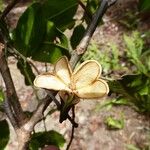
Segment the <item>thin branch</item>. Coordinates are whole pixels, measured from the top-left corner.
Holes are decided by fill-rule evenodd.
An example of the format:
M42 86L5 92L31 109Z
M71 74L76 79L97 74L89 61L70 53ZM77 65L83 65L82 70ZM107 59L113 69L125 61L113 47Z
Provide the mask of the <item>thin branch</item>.
M3 106L6 114L14 128L18 128L19 126L18 127L16 116L15 116L13 111L11 107L11 105L8 99L7 98L6 96L5 99Z
M77 50L74 50L71 57L70 62L72 66L73 69L75 67L77 63L85 52L86 51L92 36L99 22L102 18L108 7L109 7L115 3L117 1L115 0L102 0L101 3L96 12L93 16L93 18L90 24L81 41L76 49Z
M12 0L5 9L2 14L0 18L1 19L3 20L11 10L20 0Z
M36 66L34 64L31 60L27 59L27 61L34 69L37 73L39 76L40 73Z
M9 104L13 105L11 106L14 112L15 117L16 115L17 120L16 120L18 125L19 125L23 124L21 123L24 122L25 116L23 112L22 108L18 99L18 97L13 83L9 68L8 67L7 60L6 62L4 51L3 52L4 47L1 43L0 48L0 71L4 80L6 88L6 90L7 98L9 102L8 106Z
M14 54L23 59L24 61L29 63L34 69L37 73L38 74L40 74L40 72L34 64L29 58L27 58L24 56L18 51L13 47L10 45L8 45L8 50L11 54L15 55Z
M74 138L74 132L75 128L74 124L72 124L72 128L70 140L67 146L66 150L69 150L70 147ZM72 119L75 120L75 106L73 106L72 109Z
M25 130L29 132L31 132L36 124L43 119L43 113L45 110L49 105L52 101L52 99L47 95L41 102L38 106L36 110L33 114L31 118L24 126Z

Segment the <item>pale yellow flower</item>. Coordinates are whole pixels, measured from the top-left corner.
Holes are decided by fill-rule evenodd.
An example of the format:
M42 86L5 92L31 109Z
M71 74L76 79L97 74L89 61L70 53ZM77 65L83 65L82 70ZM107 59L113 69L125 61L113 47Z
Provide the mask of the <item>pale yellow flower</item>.
M97 61L93 60L88 60L79 65L73 72L68 61L67 57L63 56L57 62L54 67L54 69L53 73L45 73L36 77L34 81L34 85L37 87L42 88L59 91L65 91L72 94L76 95L77 97L85 99L100 98L108 94L109 90L108 84L104 81L105 80L100 79L101 71L101 67L99 63Z

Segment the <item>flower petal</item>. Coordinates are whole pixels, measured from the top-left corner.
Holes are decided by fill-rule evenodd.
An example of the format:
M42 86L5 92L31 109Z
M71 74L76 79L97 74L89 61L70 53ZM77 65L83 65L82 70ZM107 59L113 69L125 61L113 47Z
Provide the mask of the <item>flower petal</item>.
M57 90L61 90L70 92L70 90L65 83L64 83L57 77L49 73L41 75L40 75L35 78L34 83L35 86L41 88L49 89L59 91Z
M70 83L71 76L72 72L70 65L66 56L64 56L60 58L57 62L55 66L54 71L55 75L57 75L65 84L69 85Z
M101 67L99 63L97 61L93 60L90 60L86 61L83 63L74 71L72 79L74 81L72 81L75 85L75 89L79 89L88 85L89 85L100 77L101 71Z
M100 98L106 95L107 93L108 95L109 89L108 85L104 80L98 79L100 80L97 80L93 83L92 84L82 88L78 89L74 92L78 97L87 99L94 98Z

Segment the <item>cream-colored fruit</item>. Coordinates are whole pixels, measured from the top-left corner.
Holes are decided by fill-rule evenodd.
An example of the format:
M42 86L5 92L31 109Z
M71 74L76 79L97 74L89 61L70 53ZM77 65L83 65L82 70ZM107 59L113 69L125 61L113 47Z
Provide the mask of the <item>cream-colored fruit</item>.
M84 62L76 68L74 72L72 71L69 63L67 57L64 56L60 58L55 65L53 74L49 73L43 74L36 77L34 81L34 85L37 87L42 88L59 91L66 91L74 94L80 98L88 99L95 98L100 98L108 94L109 90L108 84L103 80L99 79L100 77L101 71L101 67L99 63L97 61L93 60L88 60Z

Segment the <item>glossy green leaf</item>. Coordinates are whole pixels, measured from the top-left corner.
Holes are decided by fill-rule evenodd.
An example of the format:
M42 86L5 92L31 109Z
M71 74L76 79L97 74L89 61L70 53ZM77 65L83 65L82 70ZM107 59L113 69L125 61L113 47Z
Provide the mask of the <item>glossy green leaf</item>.
M63 47L58 44L56 44L49 42L45 42L47 43L42 44L38 51L32 56L32 59L36 61L47 62L51 63L55 63L58 59L59 58L63 55L69 56L69 54L68 49L67 49Z
M33 82L35 78L35 76L29 63L24 61L21 59L19 61L18 59L17 66L18 68L23 76L24 76L25 80L25 84L28 85L33 85Z
M78 1L76 0L46 0L43 4L42 9L45 17L49 20L53 22L54 22L54 23L59 29L64 30L69 26L70 26L70 25L73 20L73 18L76 12L78 5Z
M81 24L77 26L76 26L71 37L71 45L73 49L75 49L77 45L78 45L84 34L85 30L84 26Z
M27 8L27 9L22 15L19 19L17 26L13 33L13 36L14 44L17 50L25 56L31 56L37 49L41 43L44 37L45 32L46 28L46 22L43 16L41 9L41 4L39 3L35 3L33 4Z
M59 133L53 130L46 132L39 132L32 135L32 139L31 139L30 143L30 147L35 144L39 145L39 148L41 148L45 146L46 145L54 145L58 147L62 147L64 145L65 141L64 137ZM33 150L37 150L35 149L30 149ZM31 142L32 144L31 146Z
M0 150L4 150L9 140L10 132L9 133L9 128L8 124L6 120L2 120L4 121L0 121Z

